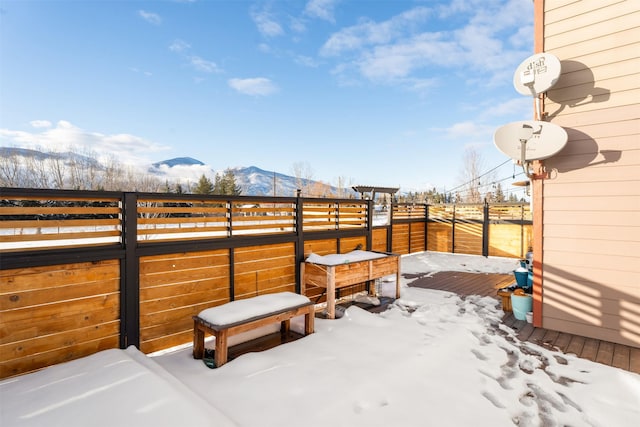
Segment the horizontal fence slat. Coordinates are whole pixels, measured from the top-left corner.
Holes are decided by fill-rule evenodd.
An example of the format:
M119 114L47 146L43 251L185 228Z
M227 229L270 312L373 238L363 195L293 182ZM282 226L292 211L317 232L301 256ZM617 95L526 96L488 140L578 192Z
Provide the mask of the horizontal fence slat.
M3 206L0 210L0 215L48 215L53 214L60 215L83 214L81 215L90 214L120 214L121 212L120 208L116 207L45 207L35 206L7 207Z

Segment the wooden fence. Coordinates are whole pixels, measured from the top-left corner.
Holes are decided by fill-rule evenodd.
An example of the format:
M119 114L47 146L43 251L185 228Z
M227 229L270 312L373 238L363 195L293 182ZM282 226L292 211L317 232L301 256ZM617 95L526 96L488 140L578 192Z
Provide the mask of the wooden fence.
M1 188L0 193L0 379L84 356L109 348L124 348L133 344L148 353L192 341L192 316L207 307L250 296L281 291L300 292L299 265L311 252L323 255L360 249L407 254L428 250L522 258L531 244L531 220L527 205L457 205L393 204L389 212L377 210L370 200L218 196L37 190ZM323 288L309 288L306 295L319 302L324 301ZM342 292L351 293L364 289L364 284Z

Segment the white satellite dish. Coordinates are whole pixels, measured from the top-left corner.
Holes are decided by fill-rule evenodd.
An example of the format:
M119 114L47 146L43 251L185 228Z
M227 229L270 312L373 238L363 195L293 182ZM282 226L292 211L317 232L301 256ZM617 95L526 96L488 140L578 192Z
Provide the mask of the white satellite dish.
M514 74L513 81L514 87L520 94L534 96L545 92L556 84L561 72L561 65L559 59L554 55L547 53L538 53L527 58L519 65Z
M501 152L510 157L523 163L534 160L540 160L548 158L556 154L562 150L568 141L568 136L565 130L561 127L550 122L536 121L519 121L506 124L497 129L494 135L494 143Z

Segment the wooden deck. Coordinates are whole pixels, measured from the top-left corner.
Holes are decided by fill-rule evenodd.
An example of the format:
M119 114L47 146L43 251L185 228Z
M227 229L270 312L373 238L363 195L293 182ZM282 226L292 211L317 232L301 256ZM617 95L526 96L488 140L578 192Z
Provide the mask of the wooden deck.
M581 358L640 374L640 349L610 342L563 333L534 327L525 321L515 319L512 313L505 313L503 323L516 331L519 339L567 354L574 354ZM415 280L408 286L454 292L462 297L472 295L490 296L499 300L495 290L507 286L514 282L513 275L455 272L439 272L415 277Z

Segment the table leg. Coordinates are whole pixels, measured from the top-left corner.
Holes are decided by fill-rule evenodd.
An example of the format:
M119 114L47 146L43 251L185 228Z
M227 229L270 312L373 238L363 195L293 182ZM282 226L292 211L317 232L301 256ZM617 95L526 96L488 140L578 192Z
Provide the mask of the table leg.
M327 291L327 317L330 319L335 319L335 270L333 267L328 270Z

